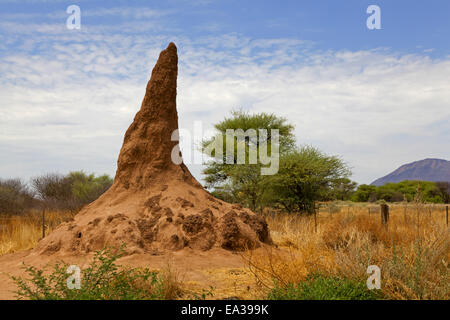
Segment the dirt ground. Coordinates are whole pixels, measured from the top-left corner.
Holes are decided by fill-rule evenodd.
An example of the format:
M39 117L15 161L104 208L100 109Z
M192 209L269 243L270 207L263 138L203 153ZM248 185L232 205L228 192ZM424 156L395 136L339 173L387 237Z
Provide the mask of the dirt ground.
M169 267L176 273L184 288L189 292L201 294L202 289L208 290L213 287L213 295L210 299L231 299L235 298L244 299L255 298L255 282L246 267L245 261L239 253L235 253L219 248L215 248L208 251L200 252L189 249L158 256L147 254L136 254L120 258L116 264L135 267L146 267L152 270L165 270ZM37 267L51 266L53 262L51 257L40 256L36 257L30 257L30 251L24 251L0 256L0 299L5 300L18 299L15 295L16 286L9 276L24 276L23 263ZM82 267L88 264L93 255L87 255L82 257L72 256L59 257L59 260Z

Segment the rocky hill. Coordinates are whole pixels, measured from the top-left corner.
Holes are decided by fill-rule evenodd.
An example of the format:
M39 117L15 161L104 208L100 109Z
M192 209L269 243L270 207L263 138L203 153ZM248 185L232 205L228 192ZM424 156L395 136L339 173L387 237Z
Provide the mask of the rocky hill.
M391 173L387 175L372 182L372 185L378 186L393 182L393 183L400 182L406 180L412 180L435 181L433 182L442 181L450 181L450 161L445 160L441 159L425 159L422 160L403 165Z

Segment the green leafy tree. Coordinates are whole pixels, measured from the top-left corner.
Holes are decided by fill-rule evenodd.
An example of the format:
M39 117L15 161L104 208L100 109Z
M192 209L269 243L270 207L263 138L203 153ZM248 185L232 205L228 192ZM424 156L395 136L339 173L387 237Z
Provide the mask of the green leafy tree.
M68 176L71 181L72 190L72 194L76 202L79 207L84 205L90 203L95 200L105 192L109 189L113 182L113 181L108 175L104 175L97 177L93 174L87 174L81 171L71 172Z
M295 138L293 132L294 127L284 119L273 114L262 113L256 114L250 114L241 110L232 112L230 117L215 125L217 132L221 134L222 154L223 156L219 162L216 158L216 154L215 150L220 149L219 140L209 139L203 142L202 150L205 154L215 157L207 163L204 171L205 179L207 188L219 190L222 197L242 204L249 207L254 210L263 206L262 200L264 194L265 176L261 175L261 164L259 154L260 146L261 142L268 146L268 154L271 154L273 146L271 144L271 129L278 129L279 137L279 151L281 155L291 151L295 148ZM238 140L237 136L227 133L228 129L237 130L241 130L245 133L255 130L256 134L256 138L249 135L244 135L240 143L244 144L245 156L244 154L245 164L238 164L239 155L237 150ZM255 150L257 155L257 164L250 164L250 150ZM260 135L259 129L267 129L267 134L266 138ZM227 147L231 152L231 158L227 158ZM209 146L216 148L209 154L208 149ZM227 141L233 141L233 146L227 145Z
M376 200L376 186L364 184L363 184L359 186L358 187L354 194L352 195L351 200L357 202L367 202L371 200Z
M340 200L344 201L349 200L355 191L357 184L356 182L352 181L348 178L341 178L339 179L335 179L337 180L331 182L330 195L328 199L326 200Z
M273 203L280 205L289 212L294 211L312 213L314 210L315 202L327 198L330 192L330 187L343 179L346 179L351 173L348 167L339 157L327 155L315 148L310 146L304 146L300 150L291 152L282 156L280 160L280 165L279 174L266 178L266 186L271 192Z
M388 183L381 186L365 185L360 185L352 196L351 200L358 202L363 202L381 200L388 202L399 202L405 199L408 201L413 201L416 195L418 188L419 187L423 201L431 203L441 203L445 201L445 192L440 188L438 183L426 181L420 181L414 180L412 181L406 180L398 183Z

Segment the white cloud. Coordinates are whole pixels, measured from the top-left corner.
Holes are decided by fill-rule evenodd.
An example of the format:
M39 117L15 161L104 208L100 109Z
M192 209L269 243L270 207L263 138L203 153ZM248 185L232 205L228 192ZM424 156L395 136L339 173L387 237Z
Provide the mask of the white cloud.
M97 17L116 16L120 16L125 18L136 19L144 19L160 17L168 15L174 12L170 10L160 10L152 9L144 7L103 7L105 8L87 9L82 9L82 15L88 17Z
M250 39L237 34L198 39L160 34L154 37L141 34L112 34L94 26L90 30L76 35L60 29L58 33L44 33L23 45L21 51L4 53L0 63L0 150L2 154L0 176L17 176L28 177L47 171L64 171L80 169L113 174L124 133L140 105L151 70L162 47L172 40L178 45L180 57L178 103L180 126L190 128L195 120L202 120L206 130L227 115L231 109L241 107L256 112L272 112L284 116L295 125L298 143L316 145L328 153L341 155L354 169L354 179L362 183L370 182L404 163L431 156L449 158L448 142L450 137L447 127L450 119L448 76L450 72L450 59L434 60L424 55L401 55L386 49L359 51L317 52L311 43L289 39ZM200 167L190 166L199 178Z

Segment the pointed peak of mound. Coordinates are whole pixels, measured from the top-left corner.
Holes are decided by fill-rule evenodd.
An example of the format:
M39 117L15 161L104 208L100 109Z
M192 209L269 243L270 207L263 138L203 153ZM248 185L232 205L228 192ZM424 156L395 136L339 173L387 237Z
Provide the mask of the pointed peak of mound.
M163 173L166 178L173 175L181 177L194 183L192 177L184 165L175 165L171 159L172 150L178 147L178 141L172 141L172 133L178 129L178 118L176 106L178 63L177 47L171 42L167 48L161 52L147 85L145 95L140 109L126 133L118 160L114 187L141 189L147 186Z

